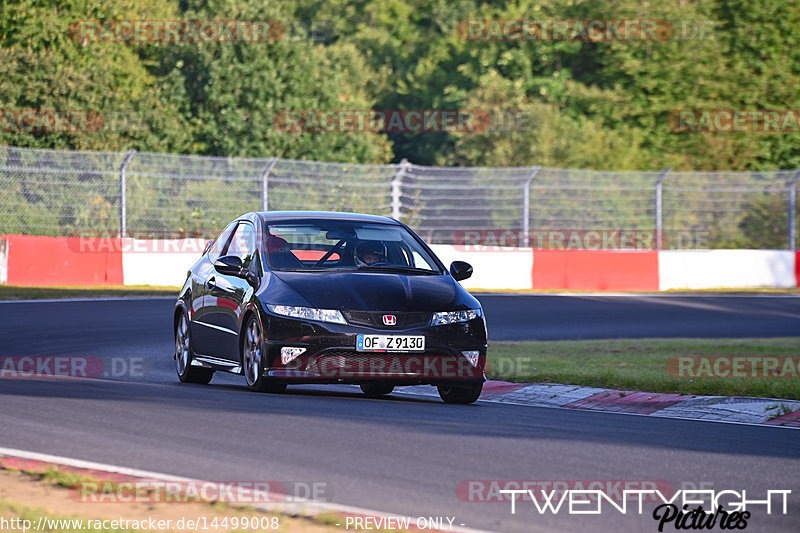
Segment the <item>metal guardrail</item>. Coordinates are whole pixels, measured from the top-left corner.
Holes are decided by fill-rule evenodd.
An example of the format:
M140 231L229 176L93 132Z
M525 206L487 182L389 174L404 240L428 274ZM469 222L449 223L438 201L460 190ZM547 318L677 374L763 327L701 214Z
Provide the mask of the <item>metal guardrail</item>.
M214 234L228 221L246 211L307 209L363 212L392 216L407 223L431 243L450 243L465 230L510 231L518 245L530 245L530 236L538 231L653 231L656 248L694 248L702 238L704 247L796 249L797 190L800 171L747 172L605 171L533 167L493 168L437 167L415 165L405 160L398 164L368 165L262 158L229 158L131 152L93 152L46 150L0 146L0 234L15 233L43 235L168 235L187 236Z

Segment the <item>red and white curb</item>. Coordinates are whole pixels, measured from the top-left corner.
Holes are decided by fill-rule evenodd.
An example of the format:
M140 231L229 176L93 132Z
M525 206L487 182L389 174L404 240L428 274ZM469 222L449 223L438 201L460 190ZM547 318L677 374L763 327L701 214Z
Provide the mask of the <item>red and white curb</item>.
M684 419L703 420L800 428L800 401L776 399L742 397L686 395L629 391L546 383L538 384L486 381L480 401L536 406L580 409ZM398 387L398 392L405 394L418 394L428 396L438 396L435 387Z
M213 483L207 481L126 467L106 464L10 448L0 447L0 468L40 472L45 472L48 468L57 467L58 470L87 476L99 481L106 481L116 483L159 482ZM443 531L461 533L484 533L483 530L473 529L456 523L446 529L419 528L414 526L417 518L408 516L327 502L320 502L293 497L293 502L247 504L260 512L275 513L311 518L322 513L333 514L341 517L342 524L335 524L344 528L346 517L360 517L374 519L388 519L396 523L408 520L411 524L408 531ZM543 532L548 530L536 529Z

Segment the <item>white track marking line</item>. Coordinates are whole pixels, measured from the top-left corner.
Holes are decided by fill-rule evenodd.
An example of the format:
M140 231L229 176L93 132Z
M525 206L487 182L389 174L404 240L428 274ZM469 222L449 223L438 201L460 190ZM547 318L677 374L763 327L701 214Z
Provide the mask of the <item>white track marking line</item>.
M202 480L131 468L47 454L4 447L0 447L0 456L11 457L40 461L60 465L126 475L154 480L188 482L204 482ZM312 517L323 512L333 512L378 517L407 519L414 522L414 517L340 504L317 502L310 500L295 497L296 503L259 504L253 507L264 512L280 512L307 517ZM447 530L463 533L487 533L486 531L459 526ZM554 530L537 528L530 531L548 533Z
M65 466L88 469L98 470L111 473L117 473L137 477L160 479L167 481L199 481L194 479L147 471L133 468L117 466L77 459L3 447L0 447L0 456L4 456L20 458L53 463Z

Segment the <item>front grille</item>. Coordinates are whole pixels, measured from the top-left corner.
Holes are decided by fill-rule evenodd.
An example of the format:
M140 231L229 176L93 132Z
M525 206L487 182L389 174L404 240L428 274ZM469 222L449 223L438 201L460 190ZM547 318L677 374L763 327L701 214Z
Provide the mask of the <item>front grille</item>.
M352 324L388 330L397 329L404 329L416 327L424 327L430 324L432 314L427 312L395 312L387 311L383 312L363 311L342 311L347 321ZM383 324L383 315L395 315L397 323L393 326L387 326Z

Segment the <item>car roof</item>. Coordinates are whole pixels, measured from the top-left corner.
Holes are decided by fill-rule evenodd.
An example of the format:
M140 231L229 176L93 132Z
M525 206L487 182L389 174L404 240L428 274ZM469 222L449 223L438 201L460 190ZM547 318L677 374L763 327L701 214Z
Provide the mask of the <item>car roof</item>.
M400 223L390 217L357 213L320 211L268 211L255 213L258 216L266 223L281 222L289 222L318 220L333 221L364 222L371 222L387 224L400 225Z

